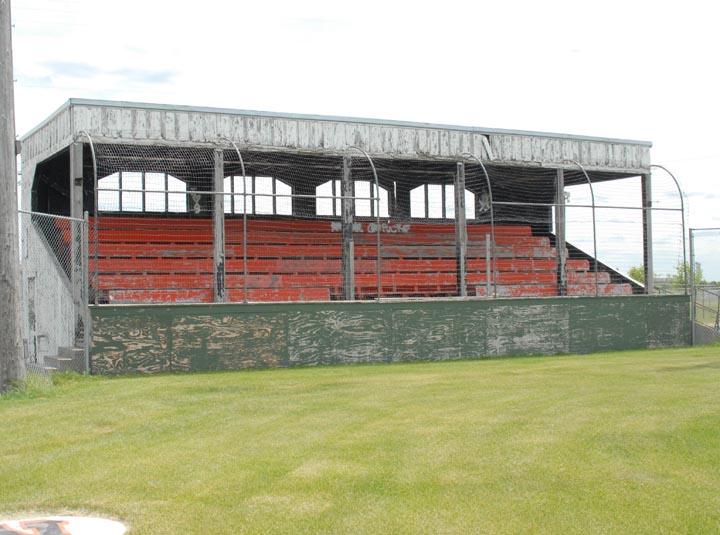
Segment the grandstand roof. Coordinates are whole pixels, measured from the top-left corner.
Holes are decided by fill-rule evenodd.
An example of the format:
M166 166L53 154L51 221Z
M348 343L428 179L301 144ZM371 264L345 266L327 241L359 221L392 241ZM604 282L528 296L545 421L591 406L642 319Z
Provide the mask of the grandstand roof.
M239 145L272 150L343 152L350 146L357 146L378 157L389 154L395 158L428 159L453 159L464 153L470 153L486 161L508 165L562 167L574 161L591 170L636 174L648 173L651 142L553 133L349 117L327 116L174 105L79 99L69 99L65 104L22 138L23 156L30 159L42 159L77 141L87 140L86 132L95 142L129 144L216 145L230 139Z

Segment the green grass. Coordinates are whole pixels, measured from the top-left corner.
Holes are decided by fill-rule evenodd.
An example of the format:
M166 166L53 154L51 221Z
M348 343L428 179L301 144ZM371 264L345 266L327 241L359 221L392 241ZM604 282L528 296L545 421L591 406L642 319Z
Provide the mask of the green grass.
M122 378L67 378L46 392L0 399L0 518L31 512L103 514L125 520L133 534L474 534L485 533L606 534L720 533L720 347L596 354L588 356L536 357L491 360Z

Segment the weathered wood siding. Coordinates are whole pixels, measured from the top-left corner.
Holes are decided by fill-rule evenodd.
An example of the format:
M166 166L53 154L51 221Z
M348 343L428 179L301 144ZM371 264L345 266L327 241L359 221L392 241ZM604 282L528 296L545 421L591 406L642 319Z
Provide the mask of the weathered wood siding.
M22 147L21 151L23 166L30 163L36 163L49 157L73 143L74 129L72 122L72 109L67 106L59 110L31 132L22 138Z
M85 130L102 141L153 142L225 143L221 138L229 138L240 145L281 149L333 151L345 151L349 146L357 145L374 154L415 157L445 158L468 152L484 157L482 135L474 132L451 132L440 129L404 127L365 123L329 120L258 116L239 114L84 106L72 106L75 130Z
M491 148L495 163L514 165L539 165L558 166L569 160L576 160L588 169L643 174L648 172L650 163L650 144L640 142L558 134L526 132L351 118L343 118L229 110L82 100L74 99L40 126L23 138L23 159L30 160L44 158L65 147L82 131L88 132L96 142L113 143L156 143L202 145L227 144L221 138L229 138L241 146L250 146L272 150L292 150L342 152L354 144L374 155L426 159L453 159L464 153L470 153L484 160L488 159L484 138Z
M109 374L215 370L421 360L441 360L527 354L587 353L594 351L683 346L690 343L689 297L681 296L621 297L495 300L372 302L340 302L324 303L143 306L101 306L92 308L93 325L92 373Z
M650 159L649 148L638 145L626 144L608 141L595 141L583 139L568 139L545 137L536 137L512 135L489 135L489 139L494 158L502 163L525 164L545 164L550 165L571 160L577 161L587 169L598 170L622 170L647 172L651 163Z

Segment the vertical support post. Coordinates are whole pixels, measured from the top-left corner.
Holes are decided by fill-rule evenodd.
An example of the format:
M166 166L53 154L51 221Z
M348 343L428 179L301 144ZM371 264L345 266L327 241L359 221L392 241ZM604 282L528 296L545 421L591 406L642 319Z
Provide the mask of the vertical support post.
M691 345L696 346L695 330L697 309L697 291L695 287L695 263L694 240L693 229L689 229L689 246L690 266L691 294Z
M492 274L492 268L493 260L491 253L491 241L492 239L490 234L485 234L485 246L486 268L486 297L489 298L491 297L491 280L493 279Z
M341 185L342 235L342 277L343 287L342 291L343 299L348 300L353 300L355 293L354 268L354 241L353 234L354 212L354 190L352 178L352 158L348 156L343 156L343 173Z
M214 302L226 302L225 285L225 240L224 217L224 196L220 194L224 189L224 155L222 149L214 149L214 163L213 208L213 247L214 269Z
M14 92L12 46L11 11L10 0L0 0L0 252L0 306L2 310L0 321L0 391L6 390L12 382L23 379L25 375L25 363L22 352L22 293L19 252L18 206L16 163L17 148L15 134Z
M84 236L78 220L83 219L83 187L84 183L83 170L83 143L76 142L71 144L70 149L70 215L74 220L70 222L71 228L71 277L74 308L75 340L76 347L86 343L85 309L88 304L84 302L83 281L83 242Z
M84 221L82 227L82 242L83 246L82 257L83 264L82 269L83 283L82 281L83 297L83 302L88 304L89 274L89 214L86 210L84 213ZM91 372L90 363L90 350L92 338L92 322L90 310L88 306L84 306L85 342L83 348L84 352L85 372L88 376Z
M456 167L454 190L455 223L456 245L456 263L457 283L460 297L467 297L466 259L467 253L467 233L465 203L465 166L463 162L457 162Z
M567 258L566 239L566 221L564 187L564 169L558 169L556 179L555 223L556 246L558 258L558 295L567 295L567 277L566 262Z
M653 293L654 285L653 275L654 271L653 261L652 218L652 174L644 174L642 178L643 236L643 260L645 280L645 291L648 295Z
M70 147L70 198L71 202L70 217L77 219L83 219L83 144L79 142L74 142Z
M390 218L396 218L398 213L397 188L397 182L393 181L392 185L392 189L389 190L389 197L388 210Z

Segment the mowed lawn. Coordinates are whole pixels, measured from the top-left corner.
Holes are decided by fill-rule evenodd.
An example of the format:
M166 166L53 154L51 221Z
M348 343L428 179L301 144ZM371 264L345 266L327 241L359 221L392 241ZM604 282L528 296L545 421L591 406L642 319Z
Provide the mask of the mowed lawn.
M0 519L27 513L63 513L100 514L125 521L133 534L525 534L639 534L720 533L720 347L707 347L570 356L512 358L491 360L318 368L120 378L85 378L65 383L29 399L0 399Z

